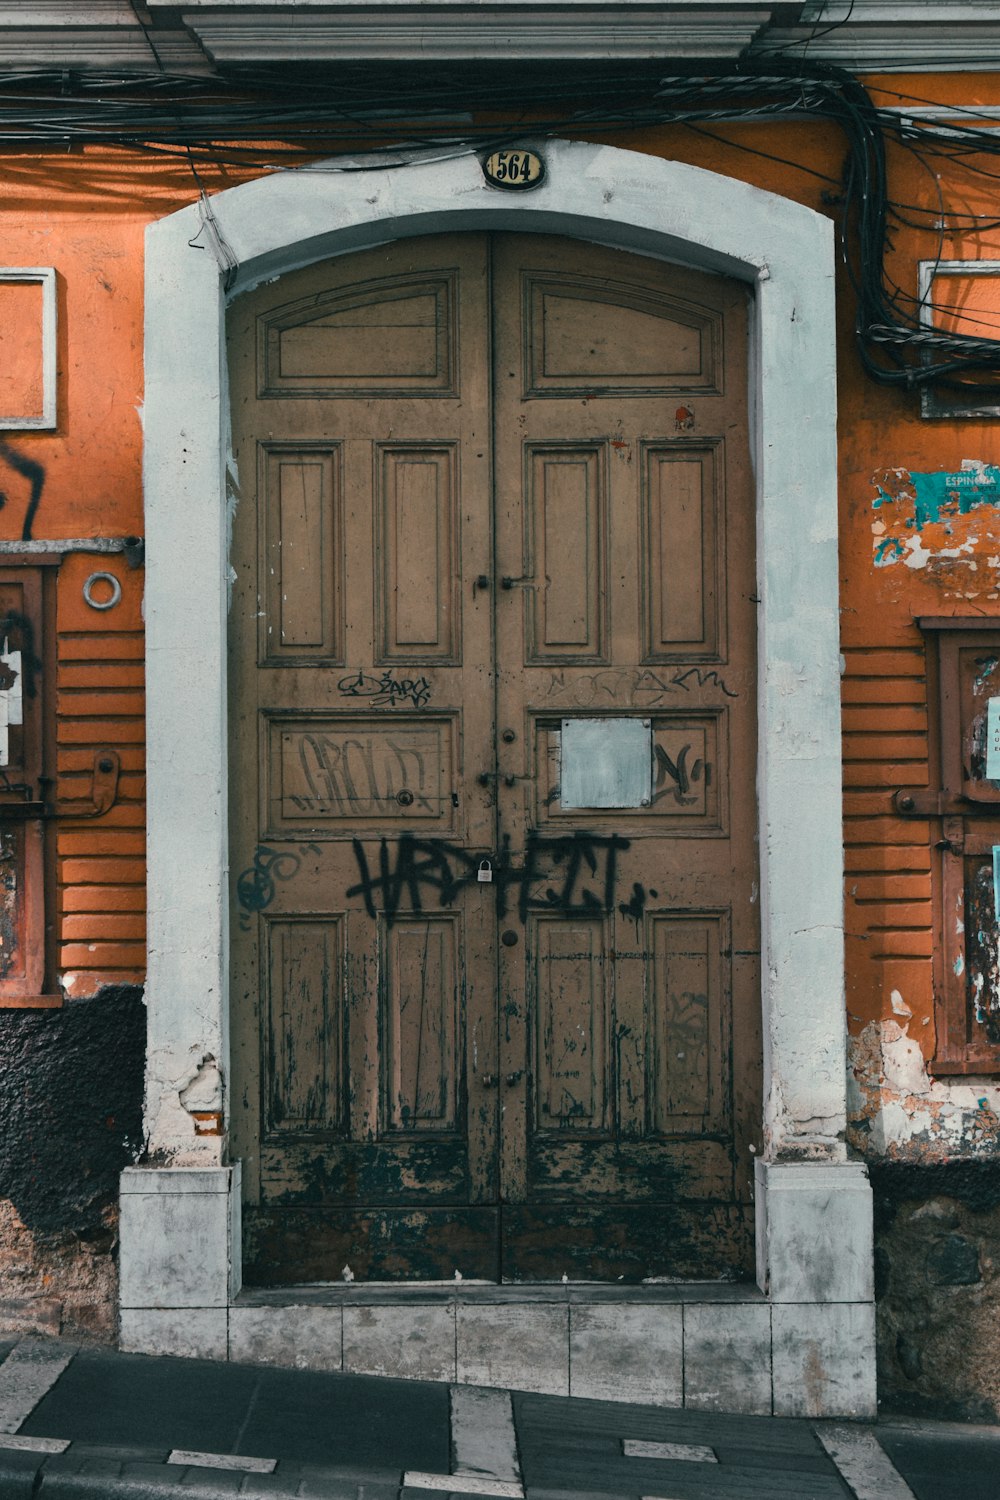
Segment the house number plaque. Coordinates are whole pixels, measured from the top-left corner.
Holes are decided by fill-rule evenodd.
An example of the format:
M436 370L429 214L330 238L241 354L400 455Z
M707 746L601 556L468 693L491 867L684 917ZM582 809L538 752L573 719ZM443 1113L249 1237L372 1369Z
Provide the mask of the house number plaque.
M543 159L536 153L524 150L504 149L495 151L483 160L483 172L488 183L493 186L510 190L524 190L539 186L544 179L545 167Z

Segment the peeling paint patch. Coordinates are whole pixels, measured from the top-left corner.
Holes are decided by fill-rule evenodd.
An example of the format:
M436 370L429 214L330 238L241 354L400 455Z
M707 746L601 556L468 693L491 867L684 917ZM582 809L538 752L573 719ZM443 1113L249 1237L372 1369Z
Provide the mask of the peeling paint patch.
M973 694L977 697L982 695L990 685L992 676L1000 662L996 656L985 656L976 659L979 669L973 680ZM990 566L1000 571L1000 555L989 557L988 562Z
M19 726L23 724L22 679L22 655L20 650L10 650L9 639L5 636L3 642L3 649L0 653L0 768L9 765L9 726Z
M151 1048L147 1057L147 1139L158 1143L150 1157L157 1165L200 1166L221 1164L224 1144L223 1100L224 1082L213 1053L200 1048L190 1048L180 1055L167 1048Z
M872 475L876 493L872 505L877 514L872 526L874 562L880 568L900 563L912 569L933 569L941 563L961 561L971 572L978 568L971 555L983 537L995 538L994 527L1000 531L1000 466L987 464L979 460L965 459L958 470L913 471L900 467L881 470Z
M919 1043L908 1035L907 1023L889 1019L870 1023L858 1036L851 1039L848 1097L848 1137L851 1144L869 1156L892 1160L940 1161L955 1157L974 1158L994 1156L1000 1148L1000 1087L931 1079Z
M890 996L890 1001L893 1012L896 1015L908 1018L912 1017L913 1013L911 1009L905 1002L899 990L893 989Z
M209 1055L202 1060L193 1078L178 1094L183 1107L192 1118L196 1136L221 1135L223 1131L223 1091L222 1078L214 1057Z

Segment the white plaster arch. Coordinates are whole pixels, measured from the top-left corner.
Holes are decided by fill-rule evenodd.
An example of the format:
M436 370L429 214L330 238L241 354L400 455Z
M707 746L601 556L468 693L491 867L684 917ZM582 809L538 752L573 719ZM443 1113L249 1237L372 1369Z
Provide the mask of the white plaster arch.
M294 267L403 236L461 229L511 229L569 235L725 272L755 284L752 383L760 597L759 776L765 1073L764 1157L842 1160L845 1105L833 256L832 226L812 210L739 181L673 161L606 146L553 140L542 145L549 170L540 189L515 196L486 186L475 154L411 159L344 172L332 164L264 177L213 197L211 223L196 204L151 225L147 233L145 358L146 625L148 714L149 910L147 1121L150 1150L173 1166L218 1164L218 1140L198 1137L178 1095L207 1055L228 1072L227 760L226 756L227 444L224 283L218 234L239 265L229 297Z

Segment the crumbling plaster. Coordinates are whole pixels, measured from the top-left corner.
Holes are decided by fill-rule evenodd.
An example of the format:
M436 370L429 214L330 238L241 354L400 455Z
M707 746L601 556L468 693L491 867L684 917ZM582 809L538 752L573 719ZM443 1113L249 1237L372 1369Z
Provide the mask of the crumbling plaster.
M868 1157L940 1161L957 1155L975 1157L995 1156L1000 1148L1000 1086L994 1081L945 1081L931 1077L922 1047L910 1032L911 1018L901 1016L870 1022L849 1045L848 1139ZM900 996L893 1007L906 1007Z

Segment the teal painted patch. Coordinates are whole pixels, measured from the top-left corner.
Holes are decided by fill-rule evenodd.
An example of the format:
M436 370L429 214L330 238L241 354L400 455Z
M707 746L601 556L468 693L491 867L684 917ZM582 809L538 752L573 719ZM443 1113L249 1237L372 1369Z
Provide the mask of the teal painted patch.
M923 567L931 556L958 557L947 549L957 545L967 553L977 538L969 536L969 527L983 524L964 519L979 511L989 510L993 525L992 513L1000 510L1000 466L965 459L958 470L925 472L896 468L885 469L872 476L876 492L872 505L883 517L883 525L875 524L874 565L882 568L905 560L911 567ZM961 538L943 545L939 540L926 549L921 536L925 527L941 525L946 538Z
M906 525L919 530L929 524L948 521L950 517L967 514L983 505L1000 506L1000 466L985 464L957 471L909 472L914 501L914 515L906 519ZM891 493L879 484L873 506L876 510L884 506L897 504L909 495Z
M876 542L874 560L876 566L885 566L900 560L904 555L904 546L897 538L885 537Z

